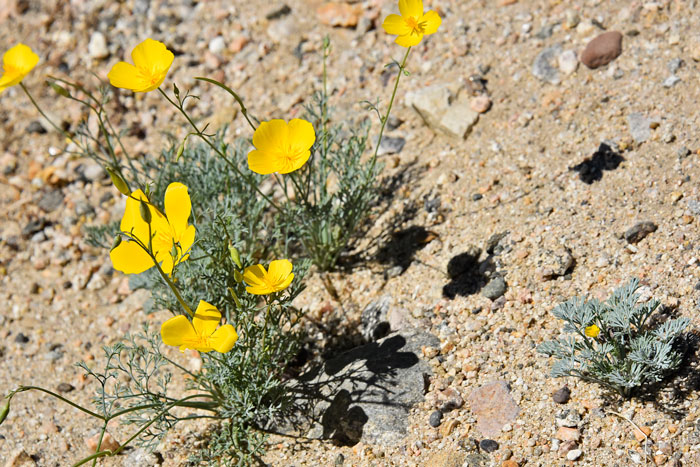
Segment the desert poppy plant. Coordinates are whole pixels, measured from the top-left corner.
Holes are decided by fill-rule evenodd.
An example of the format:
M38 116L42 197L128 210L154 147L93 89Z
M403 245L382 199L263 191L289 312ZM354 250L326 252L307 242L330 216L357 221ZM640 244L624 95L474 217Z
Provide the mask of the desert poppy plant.
M311 123L302 119L293 119L288 123L281 119L275 119L262 123L255 131L253 137L253 144L256 148L248 154L248 164L251 171L261 174L269 174L277 172L283 174L292 172L302 167L310 157L310 150L314 143L316 138L314 129Z
M584 331L585 335L592 338L596 338L600 333L600 329L597 325L593 324L594 325L587 326Z
M195 227L187 224L191 211L191 203L187 187L180 183L171 183L166 190L164 202L165 208L165 215L150 204L145 194L140 190L134 191L127 200L124 214L119 228L127 238L111 250L110 257L115 269L128 274L141 273L155 265L153 258L142 246L150 247L153 255L166 274L171 274L174 266L187 258L195 237ZM150 214L150 226L143 218L141 210L146 206Z
M163 82L174 59L173 53L161 42L148 38L134 48L131 54L134 65L121 61L114 65L108 74L108 79L113 86L131 90L135 92L148 92L157 89Z
M19 43L4 53L3 58L3 73L0 77L0 94L7 88L19 84L22 80L37 64L39 60L39 56L32 51L26 44Z
M399 5L400 15L392 14L388 16L383 23L383 27L386 33L399 36L395 39L395 43L404 47L410 47L419 44L424 36L435 33L441 24L441 17L434 11L430 10L424 14L422 0L399 0L398 7Z
M183 353L185 349L191 349L205 353L214 350L221 353L225 353L231 350L238 338L235 328L230 324L226 324L217 328L221 318L221 314L216 307L201 299L191 321L184 315L175 316L164 322L161 327L161 336L165 345L178 346Z
M247 285L246 292L256 295L265 295L285 290L291 283L294 277L292 272L293 264L288 260L284 259L282 260L275 260L271 262L267 271L262 264L259 264L245 268L243 275L243 280Z

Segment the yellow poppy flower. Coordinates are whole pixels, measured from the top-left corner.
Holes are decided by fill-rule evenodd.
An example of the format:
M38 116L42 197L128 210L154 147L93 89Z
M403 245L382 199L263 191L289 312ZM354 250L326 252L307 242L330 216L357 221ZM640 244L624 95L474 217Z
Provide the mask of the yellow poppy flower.
M589 337L594 338L598 336L600 332L600 328L597 325L593 324L593 325L586 327L584 331L584 334Z
M262 122L253 134L253 145L257 148L248 154L248 164L251 171L264 175L276 172L283 174L295 171L304 165L310 156L310 149L313 145L316 137L314 129L311 123L302 119L293 119L288 123L280 119L274 119L268 122Z
M191 322L185 315L176 316L164 322L161 327L161 335L165 345L178 346L183 353L185 349L191 349L205 353L214 350L221 353L225 353L231 350L238 338L237 332L230 323L217 328L221 318L221 314L216 307L200 299L200 301Z
M7 88L19 84L22 80L37 64L39 60L39 56L32 51L31 48L21 43L19 43L7 51L3 56L3 73L0 77L0 94Z
M113 86L131 90L135 92L148 92L157 89L163 82L174 59L173 53L161 42L148 38L134 48L131 54L134 65L121 61L114 65L108 75L108 79Z
M268 270L265 270L264 266L259 264L245 268L243 275L243 279L249 286L245 288L248 293L256 295L265 295L284 290L290 285L294 277L292 270L293 266L290 261L284 259L282 260L275 260L270 263Z
M171 274L174 265L186 260L189 255L189 250L194 241L196 231L194 226L187 224L191 211L191 203L187 187L180 183L171 183L166 190L164 202L166 216L149 204L151 219L150 227L152 252L166 274ZM147 252L133 240L127 239L121 243L110 252L110 257L115 269L128 274L140 273L154 266L154 262ZM140 190L136 190L127 200L125 212L120 225L120 229L145 245L149 246L149 226L142 217L140 210L141 200L148 202L147 196Z
M399 5L400 15L392 14L388 16L383 23L383 27L386 33L398 36L394 42L400 46L407 47L414 46L421 42L423 36L435 33L441 24L441 17L434 11L431 10L423 14L423 0L399 0Z

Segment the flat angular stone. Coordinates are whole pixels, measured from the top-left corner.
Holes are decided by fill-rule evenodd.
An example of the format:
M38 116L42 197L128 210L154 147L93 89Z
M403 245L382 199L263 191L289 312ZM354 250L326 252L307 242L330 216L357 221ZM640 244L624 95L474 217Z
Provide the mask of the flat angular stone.
M495 381L484 385L472 391L469 397L469 402L472 412L477 416L477 428L484 436L496 438L499 435L503 426L509 423L514 422L520 410L518 406L510 395L510 389L505 381Z

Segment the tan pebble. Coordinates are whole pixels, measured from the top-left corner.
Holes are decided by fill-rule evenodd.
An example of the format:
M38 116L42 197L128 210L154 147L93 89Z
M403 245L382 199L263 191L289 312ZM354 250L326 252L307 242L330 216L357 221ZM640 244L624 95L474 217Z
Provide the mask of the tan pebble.
M670 200L673 204L674 203L680 200L683 196L683 194L679 192L675 191L670 194Z
M561 456L564 457L570 451L576 448L578 444L574 441L569 440L571 441L566 441L562 443L561 444L558 451Z
M653 457L654 463L657 465L662 465L666 462L667 458L666 456L662 454L658 454Z
M525 249L520 249L522 250L518 250L515 255L518 260L524 260L528 255L529 257L529 251Z
M473 111L480 113L484 113L488 111L491 107L492 103L491 99L488 96L482 95L474 98L470 101L470 106Z
M581 434L578 429L574 428L566 427L563 426L558 428L555 434L555 438L556 438L562 441L577 441L581 438Z
M506 6L511 5L517 3L518 0L500 0L499 3L500 6Z
M441 162L437 159L432 159L428 162L427 166L430 168L436 168L440 163Z
M674 424L670 424L668 427L668 431L673 434L674 433L676 433L678 429L678 426Z
M692 223L694 219L693 216L689 215L683 215L682 218L683 223L686 224L690 224Z
M114 451L119 448L119 444L109 433L105 433L100 446L100 450L105 450ZM101 435L102 434L98 433L93 436L85 440L86 445L91 452L97 452L98 448L98 443Z
M22 467L35 466L36 462L21 448L13 452L7 460L5 464L6 467Z
M321 22L326 25L330 26L353 27L357 25L359 17L360 9L347 3L326 3L317 8L317 14Z
M433 347L425 346L423 346L422 349L423 356L427 358L432 358L437 356L438 354L438 349Z
M646 426L642 426L637 429L636 427L634 430L634 434L635 438L638 442L642 442L646 440L650 435L652 430L648 427Z
M502 462L501 466L504 467L518 467L518 463L515 461L510 459Z
M449 436L459 424L459 421L455 419L451 419L445 423L444 422L440 428L440 432L443 438Z
M241 51L249 42L250 41L248 37L243 36L239 36L232 41L229 46L229 50L234 53L237 53Z

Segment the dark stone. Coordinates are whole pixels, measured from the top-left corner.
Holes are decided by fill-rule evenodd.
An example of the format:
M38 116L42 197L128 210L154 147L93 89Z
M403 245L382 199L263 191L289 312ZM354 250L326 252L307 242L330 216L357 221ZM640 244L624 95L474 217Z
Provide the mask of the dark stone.
M477 193L472 195L472 200L475 201L481 200L483 197L483 195L478 193Z
M51 212L55 210L63 204L64 198L63 193L59 190L52 190L54 191L47 192L42 196L38 203L39 208L46 212Z
M429 424L433 427L438 427L441 423L441 422L443 415L441 411L439 410L434 410L436 411L432 412L429 418Z
M392 115L393 116L390 116L387 122L387 129L388 131L392 131L398 128L403 122L404 121L397 117Z
M28 222L22 230L22 236L25 238L30 238L35 234L43 230L48 224L46 220L42 218L34 219Z
M317 367L298 378L294 389L308 396L299 400L295 416L290 419L291 427L280 426L276 428L288 433L304 433L313 438L331 439L335 444L349 446L361 441L374 445L397 446L405 442L408 428L408 418L411 407L424 400L426 375L432 374L430 366L418 357L423 346L433 347L440 345L438 339L432 335L411 329L353 349L325 362L322 367Z
M283 4L266 14L266 20L275 20L283 17L291 13L291 9L287 4Z
M615 170L625 159L619 154L607 143L601 143L594 154L577 165L569 169L579 173L579 177L585 184L591 184L595 181L601 180L603 175L603 170Z
M390 307L392 303L392 299L390 295L385 295L377 300L373 301L363 310L361 315L362 331L363 337L368 341L376 341L388 335L390 331L390 327L387 316Z
M496 255L501 253L504 247L499 243L510 233L507 231L494 234L487 240L485 247L486 252L489 254L494 254Z
M604 66L616 59L622 53L622 34L618 31L608 31L597 36L588 43L581 54L580 58L582 63L591 69L595 69L599 67Z
M46 134L47 132L46 128L38 121L36 120L30 123L26 128L26 132L32 134Z
M339 452L335 459L334 463L335 467L342 467L344 463L345 458L343 454Z
M404 146L407 141L402 137L390 137L386 136L383 137L379 147L378 154L380 156L390 154L396 154L400 153Z
M507 291L507 285L505 280L501 276L496 276L487 283L481 291L482 295L491 300L495 300L502 296Z
M568 386L564 386L558 390L554 393L552 397L554 402L560 404L565 404L569 401L571 392Z
M57 386L57 390L62 393L67 393L72 391L76 388L75 387L68 383L62 382Z
M627 242L631 244L636 244L650 234L657 230L657 225L649 220L644 222L640 222L635 225L629 229L624 233L624 237Z
M495 441L490 439L484 439L479 442L479 448L483 451L490 453L494 452L498 450L499 446L498 442Z
M16 343L24 344L28 343L30 339L25 335L22 333L18 333L14 339Z

